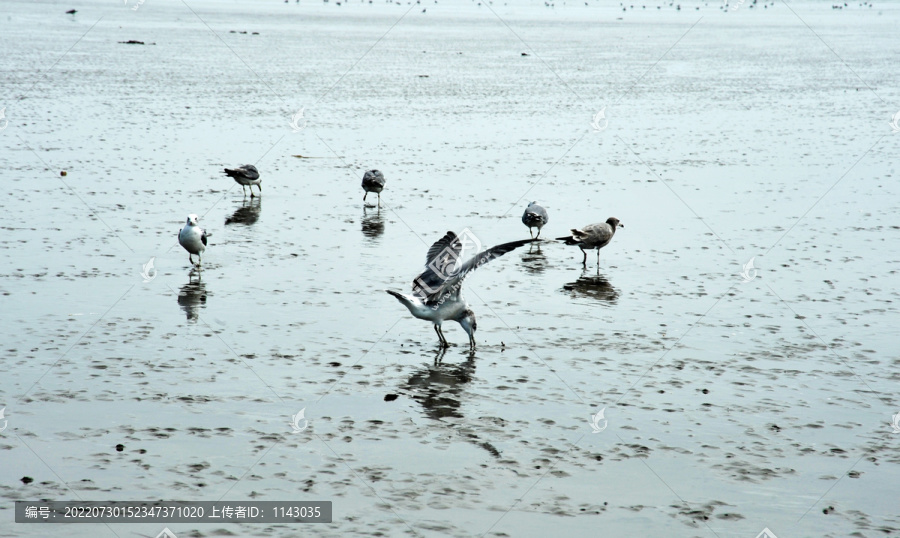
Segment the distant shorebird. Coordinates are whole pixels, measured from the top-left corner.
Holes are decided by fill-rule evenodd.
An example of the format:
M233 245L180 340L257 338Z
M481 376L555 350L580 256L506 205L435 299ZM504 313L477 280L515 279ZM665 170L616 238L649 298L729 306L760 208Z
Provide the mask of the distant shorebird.
M204 251L207 244L207 238L212 235L201 228L198 224L199 217L195 214L188 215L185 227L181 229L178 235L179 242L189 253L189 260L192 265L200 266L201 262L201 253ZM198 255L198 261L195 265L192 259L192 255Z
M244 189L244 194L246 197L246 186L250 186L250 192L251 198L255 196L252 190L252 185L256 185L258 187L260 196L261 196L261 181L258 170L254 165L247 164L234 169L225 168L224 170L227 176L232 177L238 184L242 185L242 189Z
M572 235L564 237L557 238L557 240L562 240L568 245L578 245L584 254L583 265L586 265L586 253L585 249L597 249L598 267L599 265L599 250L607 245L612 239L616 231L616 227L624 227L616 217L610 217L603 223L590 224L580 229L571 229Z
M532 201L526 209L522 217L522 222L529 228L529 232L532 236L534 238L539 238L542 227L548 223L549 219L547 212L543 207ZM536 227L538 230L537 236L535 237L532 232L532 227Z
M380 207L380 194L384 188L385 182L386 182L384 176L381 171L373 169L365 172L362 182L362 188L365 190L364 203L369 192L377 193L378 197L378 207Z
M399 300L415 318L431 321L438 336L441 347L450 347L441 329L442 322L450 320L458 322L468 335L470 347L474 349L476 324L475 315L461 294L462 283L468 273L496 258L521 246L535 241L534 239L515 241L495 246L482 252L477 253L464 262L460 257L471 243L478 244L466 230L461 237L449 230L446 235L431 246L426 257L426 268L413 282L412 295L406 295L390 290L384 290Z

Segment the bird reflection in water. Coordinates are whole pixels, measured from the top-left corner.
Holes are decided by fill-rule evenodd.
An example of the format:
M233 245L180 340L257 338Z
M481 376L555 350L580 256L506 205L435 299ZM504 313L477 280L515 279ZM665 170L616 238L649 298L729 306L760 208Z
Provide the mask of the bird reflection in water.
M475 350L468 350L466 362L454 364L443 364L443 358L448 348L441 348L437 353L433 365L421 368L411 375L403 387L405 393L422 405L428 418L439 421L444 418L462 419L463 415L461 411L461 400L464 395L465 385L472 380L475 370ZM489 442L481 440L476 434L469 432L460 432L463 439L487 451L494 457L500 457L500 452Z
M589 274L589 271L583 271L581 276L574 282L568 283L563 286L564 290L577 297L584 297L614 304L618 301L619 293L606 277L600 274L598 269L597 274L593 275Z
M380 213L380 207L375 211L367 211L364 205L362 221L362 232L364 236L374 239L380 237L384 232L385 226L384 221Z
M242 202L242 205L236 209L232 215L226 218L225 225L236 224L253 225L258 221L261 211L261 197L256 197L249 200L245 198Z
M188 321L196 322L199 317L199 310L206 307L207 293L205 286L201 279L201 272L197 269L193 269L190 273L189 278L189 282L180 288L177 299L179 305L185 313Z
M528 274L542 274L548 266L547 258L542 252L540 242L534 242L529 245L529 250L521 255L521 264Z

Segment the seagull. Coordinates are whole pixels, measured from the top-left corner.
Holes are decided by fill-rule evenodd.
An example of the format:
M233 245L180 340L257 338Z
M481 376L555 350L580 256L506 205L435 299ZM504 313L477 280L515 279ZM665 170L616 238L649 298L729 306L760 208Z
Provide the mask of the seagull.
M242 189L244 189L244 194L246 197L246 191L245 187L249 185L251 198L254 197L252 189L252 185L256 185L259 189L259 193L261 196L261 179L259 179L259 173L256 167L250 164L246 164L238 168L232 169L225 168L224 170L227 176L232 177L238 184L242 185Z
M407 308L414 317L432 322L442 348L450 347L440 327L443 321L451 320L458 322L468 335L471 350L475 348L476 318L465 299L461 295L461 285L468 273L496 258L536 239L521 240L498 245L476 254L464 262L460 257L465 249L472 245L481 246L470 232L464 231L461 237L449 230L445 236L433 244L428 251L426 258L426 269L414 280L411 295L406 295L390 290L384 290L396 298Z
M189 260L192 265L200 266L201 261L200 257L207 244L207 238L212 235L199 227L198 223L199 217L195 214L188 215L185 227L180 230L178 236L179 242L189 253ZM191 256L195 254L198 255L198 261L195 265Z
M541 228L548 223L549 219L547 212L543 207L532 201L526 209L522 217L522 222L529 228L529 232L534 239L539 238ZM538 231L536 238L532 233L532 228L537 227Z
M557 238L557 240L565 241L566 245L578 245L584 254L583 265L586 265L586 253L585 248L590 249L597 249L598 265L599 267L599 250L607 245L612 239L617 227L624 227L616 217L610 217L603 223L596 223L585 226L581 229L571 229L572 235L564 237Z
M369 192L374 192L378 194L378 207L380 207L380 194L384 188L385 183L385 179L381 171L373 169L365 172L362 182L362 188L365 190L364 203Z

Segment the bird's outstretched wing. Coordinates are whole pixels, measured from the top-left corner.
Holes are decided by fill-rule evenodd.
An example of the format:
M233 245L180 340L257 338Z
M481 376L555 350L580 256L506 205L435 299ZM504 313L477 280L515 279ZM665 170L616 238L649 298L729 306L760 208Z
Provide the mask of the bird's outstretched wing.
M468 273L489 262L511 251L524 245L536 241L536 239L525 239L497 245L479 253L465 262L462 266L458 276L459 280L463 280Z
M461 283L470 272L498 257L519 247L534 241L534 239L521 240L498 245L478 253L464 261L459 258L464 249L463 243L455 233L450 231L441 239L432 245L428 252L425 270L413 281L413 294L427 302L448 293L458 294Z
M431 246L426 254L425 268L421 274L416 277L412 287L414 295L426 301L433 296L441 294L441 289L451 274L457 273L461 267L462 261L458 259L462 253L463 243L453 231L449 231Z

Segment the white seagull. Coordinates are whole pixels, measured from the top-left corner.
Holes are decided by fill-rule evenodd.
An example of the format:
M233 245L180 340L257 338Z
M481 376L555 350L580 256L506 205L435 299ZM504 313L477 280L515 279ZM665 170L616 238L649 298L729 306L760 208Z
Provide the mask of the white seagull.
M178 236L179 243L189 252L189 260L191 264L199 267L201 262L200 255L204 251L207 244L207 238L212 235L201 228L198 224L199 217L195 214L188 215L185 227L180 230ZM191 257L198 254L198 261L195 265Z
M252 199L255 196L252 189L252 185L257 185L260 197L261 195L261 180L257 168L251 164L246 164L242 166L234 169L225 168L224 170L227 176L232 177L238 184L242 185L242 189L244 189L244 194L246 197L246 186L250 186L250 194Z
M599 250L607 245L612 239L616 231L617 227L624 227L616 217L610 217L605 222L586 225L580 229L571 229L572 235L558 238L557 240L565 241L565 245L578 245L584 254L583 265L586 265L586 253L585 248L590 249L597 249L598 267L599 265Z
M498 245L476 254L464 262L460 257L464 250L472 240L467 236L468 232L464 232L462 238L449 230L446 235L431 246L426 257L426 269L414 280L411 295L406 295L390 290L384 290L399 300L410 312L414 317L432 322L442 348L450 347L440 327L443 321L451 320L458 322L468 335L470 347L474 349L476 343L474 337L476 326L475 315L461 294L462 283L468 273L496 258L521 246L535 241L535 239L521 240Z

